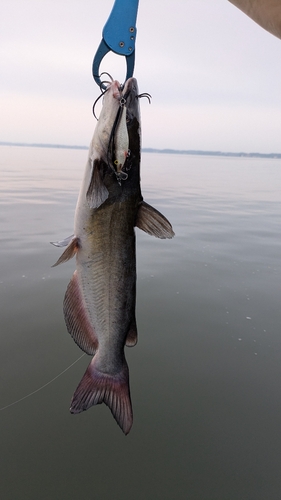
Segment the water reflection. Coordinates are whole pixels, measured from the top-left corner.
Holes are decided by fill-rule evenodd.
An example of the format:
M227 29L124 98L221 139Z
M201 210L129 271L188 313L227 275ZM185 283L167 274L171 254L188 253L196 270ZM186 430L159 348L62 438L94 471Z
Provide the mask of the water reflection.
M1 412L2 496L6 500L65 498L130 499L249 500L280 499L280 379L281 375L280 304L280 209L281 165L279 160L208 158L167 155L143 154L142 185L145 199L165 214L173 224L177 237L170 241L159 241L137 230L137 258L138 270L137 313L139 344L133 349L127 349L134 413L134 424L131 433L125 438L103 405L77 416L69 415L68 408L71 396L88 363L87 355L53 384L18 405ZM1 375L1 407L45 384L80 356L81 352L67 333L62 314L62 302L66 287L74 268L74 261L51 269L60 252L48 242L71 235L77 194L87 155L86 151L53 150L3 147L1 151L1 275L0 279L1 341L0 359Z

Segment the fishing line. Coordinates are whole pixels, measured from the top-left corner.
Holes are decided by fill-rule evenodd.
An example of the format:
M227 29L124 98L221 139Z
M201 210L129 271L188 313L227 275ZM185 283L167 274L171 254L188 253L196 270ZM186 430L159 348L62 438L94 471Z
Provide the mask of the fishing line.
M67 371L73 366L81 359L85 356L85 353L83 353L80 357L65 369L60 373L48 382L39 388L35 390L27 395L21 398L16 401L1 408L0 407L0 411L4 410L28 398L36 393L40 391L52 383Z
M101 88L101 94L95 101L93 105L93 109L92 109L94 116L98 122L98 119L95 113L95 107L100 98L102 98L105 93L109 90L109 87L105 90L103 92ZM109 81L108 83L110 83Z
M110 84L113 82L113 78L109 73L105 72L104 72L99 75L99 79L102 75L107 75L112 80L110 81L102 81L100 84L101 95L96 99L93 105L93 114L97 121L98 121L98 119L95 113L95 107L100 98L103 97L103 96L109 89ZM103 88L104 84L108 84L109 86L104 90Z

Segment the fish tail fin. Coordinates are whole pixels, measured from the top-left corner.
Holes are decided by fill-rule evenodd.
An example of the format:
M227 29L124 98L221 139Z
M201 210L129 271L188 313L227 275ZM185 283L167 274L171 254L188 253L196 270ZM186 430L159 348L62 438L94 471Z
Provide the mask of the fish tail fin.
M96 355L89 365L74 394L71 403L70 412L74 414L84 411L94 405L105 403L110 409L116 421L124 433L128 434L131 428L133 421L132 407L130 398L129 379L129 373L128 366L125 359L121 371L114 375L104 373L100 371L95 367L96 361Z

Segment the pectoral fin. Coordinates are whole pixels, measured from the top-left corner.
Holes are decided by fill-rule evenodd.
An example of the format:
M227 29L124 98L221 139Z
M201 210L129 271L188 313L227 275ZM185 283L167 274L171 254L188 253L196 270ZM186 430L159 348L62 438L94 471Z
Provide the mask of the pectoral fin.
M68 245L74 237L73 233L72 235L68 237L63 240L62 240L55 242L49 242L53 245L57 247L63 247Z
M99 207L108 197L108 191L101 177L100 164L100 160L95 159L93 165L92 175L90 183L86 194L87 200L91 208L95 209Z
M139 206L136 223L135 225L147 233L161 239L172 238L175 234L169 221L157 210L148 204L146 202L142 201Z
M56 266L69 260L76 254L79 248L79 238L75 237L70 241L70 242L65 250L57 261L52 267L56 267Z
M64 300L63 308L66 325L68 331L74 340L81 349L88 354L94 355L98 346L98 341L93 327L89 319L88 314L78 280L76 271L75 271L67 288Z

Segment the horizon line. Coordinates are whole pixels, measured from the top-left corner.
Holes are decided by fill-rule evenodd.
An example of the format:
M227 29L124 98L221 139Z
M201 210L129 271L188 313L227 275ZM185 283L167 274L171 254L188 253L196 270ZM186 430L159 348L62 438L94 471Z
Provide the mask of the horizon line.
M248 153L242 152L225 152L221 151L197 150L184 150L168 148L163 149L155 148L142 148L142 152L154 153L173 154L199 155L208 156L221 156L244 157L271 158L277 159L281 158L281 153L266 153L252 152ZM76 145L52 144L48 143L28 143L16 142L0 141L0 146L32 147L49 148L64 149L68 149L87 150L90 148L88 146Z

